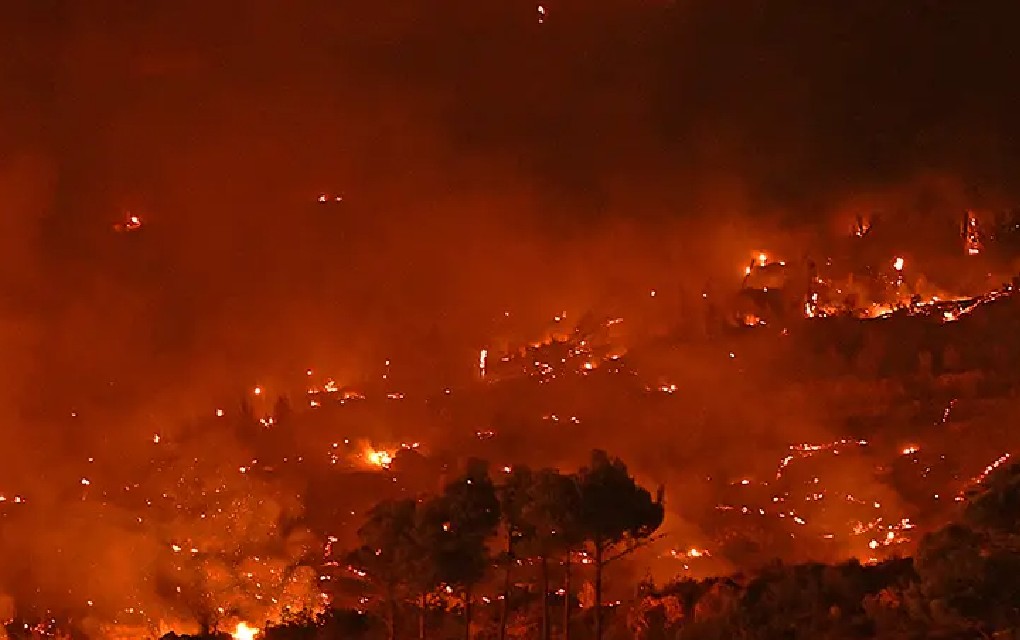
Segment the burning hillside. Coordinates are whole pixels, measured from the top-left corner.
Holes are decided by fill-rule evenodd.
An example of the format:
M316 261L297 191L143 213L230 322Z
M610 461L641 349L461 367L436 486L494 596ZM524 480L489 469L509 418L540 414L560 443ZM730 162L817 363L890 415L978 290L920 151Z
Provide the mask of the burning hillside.
M561 311L545 334L518 346L484 346L456 385L403 387L400 354L394 354L372 375L337 377L313 367L294 372L295 388L252 385L238 404L223 402L184 427L151 434L126 457L110 451L84 452L49 493L14 484L3 487L6 564L22 576L50 565L64 567L53 582L6 584L20 620L52 620L106 636L273 622L347 596L352 578L336 560L336 549L351 546L350 533L369 507L383 497L413 495L441 484L468 455L484 456L508 474L516 463L563 465L576 461L578 452L608 440L624 450L640 475L665 483L681 499L669 505L665 536L651 556L634 558L664 576L752 568L777 556L794 560L856 557L871 562L910 551L918 533L936 525L973 484L1012 457L1018 442L986 422L1011 411L1015 374L1010 366L1020 332L1013 282L976 296L952 295L921 297L902 258L875 270L866 287L880 295L836 308L811 288L833 281L812 271L807 290L798 290L789 275L756 288L755 272L789 266L760 253L733 287L738 306L755 292L781 301L757 307L758 322L730 323L740 310L720 310L706 292L692 299L708 320L702 333L682 324L663 334L627 329L628 317L593 312L572 320ZM80 429L96 428L87 415L72 411L68 419ZM720 404L711 390L723 387L734 402Z
M500 488L520 469L577 469L594 449L621 457L642 486L667 488L661 536L617 564L621 573L695 576L752 570L773 558L878 561L909 550L967 497L968 487L1014 459L1020 343L1016 87L1001 80L1013 76L1017 4L937 11L893 3L778 3L738 10L715 2L381 3L311 0L301 7L259 0L236 7L190 0L95 8L86 2L9 3L0 27L0 342L4 464L0 464L0 617L17 637L77 633L95 639L215 631L250 640L275 624L342 606L358 615L375 601L345 560L367 515L382 500L436 494L474 457L487 460ZM591 606L591 557L566 553L577 572L560 595L568 606ZM489 605L509 590L483 580L475 596ZM455 593L429 592L442 606L457 608ZM534 558L520 558L521 572L539 570Z

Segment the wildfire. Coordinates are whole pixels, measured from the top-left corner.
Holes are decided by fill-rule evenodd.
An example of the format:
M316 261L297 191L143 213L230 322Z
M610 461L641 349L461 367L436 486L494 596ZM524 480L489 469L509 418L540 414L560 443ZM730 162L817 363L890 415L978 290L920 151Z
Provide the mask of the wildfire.
M907 519L872 510L882 509L882 504L866 494L867 486L852 489L860 498L846 492L847 488L826 485L824 474L786 473L792 464L802 465L805 471L825 466L826 461L802 462L812 457L837 456L869 445L866 440L847 437L829 442L790 444L777 453L775 480L742 474L732 484L741 494L741 501L734 505L720 504L715 509L748 518L774 518L785 526L796 524L799 538L814 535L821 526L819 534L828 539L846 534L845 529L831 527L820 510L837 501L883 517L866 516L867 523L858 522L849 535L863 536L858 542L874 551L907 542L907 531L914 527ZM490 353L489 349L479 349L476 365L481 377L495 381L515 377L532 377L540 384L569 375L583 376L593 371L617 372L625 366L621 360L627 349L615 343L607 345L606 329L621 322L622 318L609 319L588 327L583 319L571 331L565 310L553 319L559 325L555 333L528 349ZM977 298L932 297L924 299L903 287L895 295L899 300L864 304L852 311L859 317L879 317L893 313L927 316L949 322L969 313L983 303L1008 294L1009 287ZM367 400L368 407L375 399L405 400L402 392L366 387L363 393L339 384L331 378L319 378L318 370L303 369L309 407L318 407L325 403L341 405L350 400ZM377 443L389 449L378 449L362 441L348 449L340 450L341 437L336 439L328 460L365 468L389 470L399 450L418 448L419 443L395 445L396 440ZM836 308L831 299L820 301L814 285L828 285L821 278L812 277L810 293L803 299L805 315L810 317L847 312ZM170 551L182 558L212 555L206 543L182 536L179 543L170 544ZM103 475L90 473L90 477L77 476L82 489L83 500L106 495ZM744 273L785 266L784 261L770 261L766 252L754 252ZM258 481L260 469L271 469L253 459L238 468L246 483ZM231 635L236 640L255 640L263 631L240 621ZM692 547L669 552L676 558L687 560L713 556L708 549ZM678 385L660 379L644 385L646 391L670 395L678 393ZM256 404L263 404L277 393L276 387L248 386L250 394L257 397ZM979 483L1011 458L1007 453L990 463L972 482ZM170 493L146 495L148 506L162 498L173 502L174 512L180 510L183 502ZM900 445L887 453L912 456L921 452L921 445ZM542 417L565 428L568 424L568 414L551 413ZM767 320L754 314L747 314L742 318L747 326L765 325ZM131 215L121 226L126 232L140 228L141 220ZM890 256L886 253L879 264L885 264L881 278L885 285L891 281L888 269ZM891 264L896 274L902 274L905 264L904 257L894 257ZM474 432L479 441L495 438L495 431L484 429ZM276 418L267 415L259 421L267 428L276 426ZM942 412L941 424L947 423L955 399ZM150 436L154 445L163 442L166 436L157 433ZM382 375L383 381L389 379L390 360L386 360L386 373ZM569 415L569 424L581 424L579 417ZM406 404L416 402L416 394L410 393ZM514 469L508 465L500 467L508 475ZM224 409L214 409L217 417L225 416ZM239 502L238 511L248 509L247 503ZM924 466L918 458L913 459L916 468ZM125 491L135 491L138 485L125 487ZM165 441L176 446L178 437ZM22 503L21 496L15 496L13 502ZM291 460L302 461L301 456L292 456ZM657 297L656 291L651 289L650 296ZM638 375L637 371L627 370L628 374ZM343 438L344 446L353 442ZM585 558L580 561L586 564L592 560ZM8 499L0 494L0 503ZM770 319L772 325L784 326ZM713 551L724 557L724 551Z
M972 212L968 211L965 215L961 234L964 240L964 245L968 256L974 256L981 253L981 236L979 231L977 218Z
M983 484L993 472L1012 458L1011 454L1007 452L1002 455L985 467L980 474L970 480L967 487L959 492L955 499L957 502L964 501L967 489L971 487Z
M749 327L753 327L767 324L765 320L754 314L745 314L742 318L742 325Z
M369 450L365 455L366 460L372 465L384 469L389 468L393 460L392 454L386 451L380 450Z
M852 235L858 238L864 238L871 230L871 221L858 214L855 223L851 228Z
M259 629L251 627L243 622L239 622L231 635L236 640L253 640L259 633Z

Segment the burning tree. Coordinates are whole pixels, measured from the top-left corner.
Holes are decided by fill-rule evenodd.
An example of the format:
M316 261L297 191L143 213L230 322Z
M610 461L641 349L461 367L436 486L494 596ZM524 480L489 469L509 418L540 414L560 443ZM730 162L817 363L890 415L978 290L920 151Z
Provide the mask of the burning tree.
M150 524L155 526L163 549L156 582L173 607L180 606L203 627L214 628L226 617L257 622L276 620L285 611L314 610L321 604L315 584L316 574L308 560L315 546L308 531L294 525L300 514L300 506L296 497L274 487L246 467L231 467L197 457L186 460L175 458L159 469L152 480L161 491L162 500L153 503L149 516ZM167 487L166 475L173 479Z
M576 480L580 496L579 523L584 539L592 551L595 571L594 591L595 625L595 638L599 640L603 638L602 613L603 573L607 564L635 550L647 542L663 521L664 513L661 487L655 501L646 489L639 486L629 474L626 465L618 458L610 458L605 451L594 450L588 466L580 469Z

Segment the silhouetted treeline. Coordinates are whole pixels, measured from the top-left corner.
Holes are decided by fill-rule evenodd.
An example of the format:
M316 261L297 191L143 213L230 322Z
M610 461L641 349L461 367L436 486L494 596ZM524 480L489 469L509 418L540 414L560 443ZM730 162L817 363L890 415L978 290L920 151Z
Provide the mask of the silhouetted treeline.
M438 610L459 610L465 638L475 637L473 611L478 588L487 577L499 574L497 597L482 596L483 604L497 603L494 624L498 638L520 635L520 628L530 628L529 609L537 608L540 615L532 637L550 638L554 626L551 599L554 590L560 597L559 631L564 635L574 619L578 593L571 580L571 563L578 560L593 567L593 603L603 602L604 567L647 542L663 520L662 490L656 498L635 482L622 461L595 450L586 466L569 476L553 469L533 470L524 466L504 467L501 480L490 476L488 464L479 460L469 460L463 473L447 483L439 495L383 501L370 511L358 534L362 546L347 555L344 563L366 582L392 640L408 627L408 613L415 612L417 638L427 637L433 625L445 626ZM596 637L603 637L603 608L592 605L590 618ZM562 584L550 586L550 565L556 563ZM439 637L447 637L448 630L439 630Z
M611 638L645 640L812 639L925 639L1016 638L1020 628L1020 463L995 472L968 497L952 522L922 538L915 556L865 566L854 560L834 565L772 563L755 575L697 580L685 579L660 586L644 581L599 626L599 609L590 602L581 610L575 597L556 601L572 603L569 632L548 622L546 571L537 572L538 580L510 598L486 599L491 605L469 627L474 638ZM622 463L596 451L590 466L571 476L554 471L514 470L498 483L490 477L484 464L476 461L439 495L417 500L380 503L359 533L366 545L348 558L366 573L366 594L376 594L360 613L337 610L316 619L299 619L265 630L266 640L317 638L455 637L452 623L468 613L467 598L483 574L520 566L523 558L564 558L568 549L593 551L601 543L603 563L637 547L655 531L662 506L632 481ZM443 608L432 592L447 593L447 585L462 595L459 604ZM424 612L425 627L405 624L404 615ZM503 547L486 545L497 531ZM504 585L520 583L502 573Z

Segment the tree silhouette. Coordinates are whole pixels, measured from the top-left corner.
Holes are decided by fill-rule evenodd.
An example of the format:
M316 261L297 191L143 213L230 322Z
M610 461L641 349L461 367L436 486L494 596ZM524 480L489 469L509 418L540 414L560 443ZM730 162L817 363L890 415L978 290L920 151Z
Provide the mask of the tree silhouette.
M986 543L984 536L968 527L957 524L952 524L924 537L918 549L915 564L920 580L920 587L930 615L935 623L944 627L950 626L964 628L968 626L968 622L981 616L989 595L985 577L987 573L987 560L982 550Z
M964 511L963 520L968 525L990 532L1020 537L1020 464L1013 464L990 475L980 487L972 491Z
M276 424L287 424L293 414L293 411L289 399L283 395L279 395L275 401L272 412L272 416Z
M505 640L511 599L512 569L518 558L517 546L532 537L532 533L524 514L531 496L533 475L530 469L524 466L514 466L498 490L501 513L504 525L505 547L501 560L504 567L503 599L501 607L499 629L499 640Z
M592 550L595 570L594 594L595 598L595 639L603 639L602 613L603 573L608 563L632 551L646 543L661 524L664 514L661 488L656 500L629 475L626 465L618 458L610 458L604 450L593 450L589 464L578 472L576 480L580 498L579 523L585 540Z
M471 637L472 591L484 576L489 562L487 540L494 535L500 520L500 506L495 487L488 473L488 465L483 461L473 459L468 462L466 472L460 477L446 485L441 495L428 501L422 506L421 536L437 581L460 589L464 596L465 639Z
M366 521L358 531L358 536L362 546L348 554L346 562L364 574L366 579L377 587L384 598L388 637L393 640L397 637L397 617L398 601L409 584L409 577L415 574L416 565L422 557L421 549L415 536L416 528L417 504L413 499L383 501L369 511Z
M548 598L549 586L548 560L562 554L568 557L571 550L581 543L582 535L580 529L580 494L573 478L553 469L544 469L531 475L531 482L521 515L524 525L522 529L525 535L521 545L529 554L539 559L541 599L542 639L548 640L550 633ZM565 600L564 634L568 633L570 602L569 584Z
M921 587L932 623L955 632L991 635L1014 631L1020 627L1020 611L1015 607L1020 598L1020 519L1017 513L1020 502L1020 465L1014 464L989 476L978 489L971 492L960 521L924 536L914 559Z

